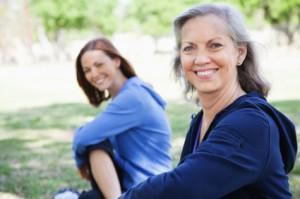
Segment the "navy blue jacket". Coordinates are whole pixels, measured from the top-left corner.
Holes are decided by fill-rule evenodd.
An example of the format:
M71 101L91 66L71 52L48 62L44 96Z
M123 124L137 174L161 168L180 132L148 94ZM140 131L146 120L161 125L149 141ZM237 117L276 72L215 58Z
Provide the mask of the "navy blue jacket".
M248 94L239 98L234 102L222 111L218 113L210 126L202 143L194 150L195 142L201 121L202 117L202 112L198 113L193 119L185 141L179 165L172 171L156 176L151 177L144 182L130 189L121 196L121 198L140 199L201 199L238 198L244 199L253 198L261 198L288 199L292 198L289 188L287 173L293 168L295 161L297 149L297 145L295 128L291 121L269 104L267 103L265 99L254 92Z

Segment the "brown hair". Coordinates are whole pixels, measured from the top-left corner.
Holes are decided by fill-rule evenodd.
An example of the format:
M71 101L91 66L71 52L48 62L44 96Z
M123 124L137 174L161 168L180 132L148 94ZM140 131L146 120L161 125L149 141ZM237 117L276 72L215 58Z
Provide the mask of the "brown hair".
M204 16L210 14L214 15L218 17L225 22L228 29L229 35L233 41L238 45L245 44L247 47L247 53L246 57L244 61L241 65L237 67L238 73L238 77L239 83L242 89L246 92L256 91L263 96L267 97L269 90L269 85L260 75L258 70L259 66L257 60L257 56L247 31L244 25L243 18L241 14L231 6L224 4L205 4L201 5L198 5L191 8L184 12L175 19L174 24L174 28L176 40L176 56L174 59L173 67L175 76L179 81L183 76L182 67L181 65L179 52L181 47L181 32L182 28L187 21L193 18L200 16ZM185 94L193 93L195 89L191 84L184 79L185 87Z
M100 50L107 54L111 59L118 58L120 59L120 69L123 74L128 78L135 76L136 76L136 74L133 68L129 62L122 56L116 48L108 39L104 38L97 38L92 40L85 44L83 48L80 51L76 59L76 67L77 81L79 85L83 90L87 97L90 103L91 104L96 107L100 105L103 101L107 100L111 97L110 95L106 95L104 91L100 91L89 83L86 78L82 68L81 59L84 53L91 50Z

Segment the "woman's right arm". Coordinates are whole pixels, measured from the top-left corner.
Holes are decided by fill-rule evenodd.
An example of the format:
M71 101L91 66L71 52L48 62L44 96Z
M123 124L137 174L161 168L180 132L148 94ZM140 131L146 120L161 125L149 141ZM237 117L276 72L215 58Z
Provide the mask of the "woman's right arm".
M73 145L73 149L74 155L76 162L77 167L81 168L80 167L87 163L87 147L102 142L108 138L127 131L127 130L136 126L140 125L141 120L139 112L143 111L141 105L130 92L126 92L117 98L116 100L109 103L105 110L101 113L92 121L77 129L74 136Z

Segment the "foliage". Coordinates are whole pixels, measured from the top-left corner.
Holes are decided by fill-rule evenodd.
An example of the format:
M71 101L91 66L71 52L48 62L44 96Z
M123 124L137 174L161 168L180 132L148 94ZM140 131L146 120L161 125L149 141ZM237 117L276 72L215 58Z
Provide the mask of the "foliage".
M55 38L61 29L87 29L91 27L98 29L104 34L112 35L120 26L122 31L137 31L157 37L170 33L172 29L171 25L174 18L186 8L205 1L189 0L173 0L172 3L166 0L159 1L143 0L131 0L126 8L127 14L122 22L115 11L117 11L118 0L94 0L90 1L84 0L79 0L75 1L71 0L53 0L49 1L31 0L31 7L35 14L39 16L47 32L54 35ZM262 12L265 20L275 28L286 34L289 44L293 42L295 31L299 31L300 27L300 0L266 0L262 1L258 0L251 0L247 1L241 0L223 0L222 2L232 3L238 6L248 18L254 19L258 12ZM206 1L207 2L215 2L211 0Z
M156 37L164 35L170 33L172 29L171 28L172 22L176 16L186 8L194 4L199 3L199 1L193 0L173 0L171 4L170 2L165 0L152 2L151 0L133 0L129 8L128 14L126 22L128 26L137 29L142 32Z
M253 17L258 11L262 11L265 20L272 26L279 31L284 33L288 39L288 44L292 44L294 37L294 33L300 29L300 0L266 0L262 1L258 0L251 0L247 1L241 0L231 0L231 2L239 6L248 17Z
M112 34L116 27L116 18L112 14L114 10L116 4L116 0L95 0L91 1L83 0L63 0L65 1L57 0L46 1L36 0L31 0L30 4L33 12L39 16L47 32L56 36L60 30L65 29L78 29L78 30L86 28L94 27L98 29L105 34Z
M290 45L293 41L294 37L294 33L295 31L299 31L300 27L299 22L300 24L300 1L298 0L288 0L284 1L280 0L274 0L270 1L266 1L263 4L265 19L278 30L284 32L288 38L288 42Z

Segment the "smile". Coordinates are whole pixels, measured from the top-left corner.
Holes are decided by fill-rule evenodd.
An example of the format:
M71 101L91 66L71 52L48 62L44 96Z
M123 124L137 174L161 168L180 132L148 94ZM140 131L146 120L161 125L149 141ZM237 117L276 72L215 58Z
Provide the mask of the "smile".
M99 77L99 78L94 80L93 82L97 85L99 85L103 83L105 81L106 77L107 76L103 76Z
M205 69L207 70L195 71L195 72L197 76L207 78L211 76L216 73L218 69Z

